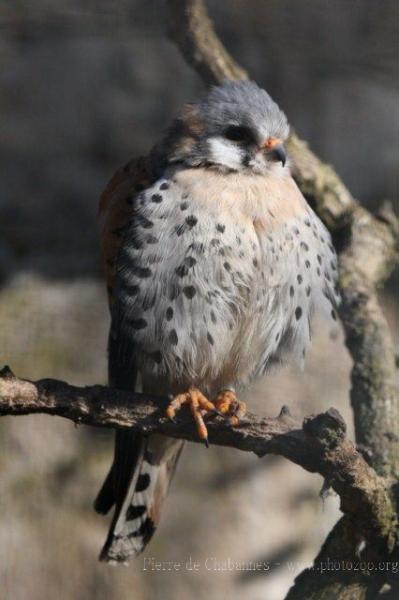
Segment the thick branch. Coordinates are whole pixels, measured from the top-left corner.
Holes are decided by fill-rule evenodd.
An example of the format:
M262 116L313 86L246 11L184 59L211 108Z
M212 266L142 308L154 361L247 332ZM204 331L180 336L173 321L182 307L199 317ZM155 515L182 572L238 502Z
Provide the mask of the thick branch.
M337 411L333 409L319 415L308 417L301 426L291 417L287 409L283 408L278 418L260 418L250 413L241 427L234 427L221 417L217 416L208 420L209 441L213 444L222 445L253 452L257 455L276 454L283 456L301 466L308 471L320 473L340 496L342 511L350 517L365 537L373 541L374 546L386 551L392 547L391 522L394 517L394 511L383 481L366 462L347 437L345 423ZM20 415L41 413L68 418L77 423L116 428L129 428L145 433L157 432L174 437L198 442L197 434L191 416L183 413L176 424L165 418L165 408L169 399L118 390L103 386L76 387L61 381L49 379L33 382L16 378L7 367L0 372L0 415Z
M236 63L220 41L215 32L211 21L208 16L207 11L202 1L196 0L169 0L171 20L169 24L171 37L177 44L188 63L197 70L201 77L206 83L215 84L227 79L248 79L247 73Z

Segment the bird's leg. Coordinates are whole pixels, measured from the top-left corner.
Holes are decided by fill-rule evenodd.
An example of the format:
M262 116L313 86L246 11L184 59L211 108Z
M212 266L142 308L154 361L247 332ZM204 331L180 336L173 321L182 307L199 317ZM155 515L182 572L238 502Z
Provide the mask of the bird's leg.
M192 387L187 392L176 395L171 401L166 410L166 416L174 422L176 412L180 410L182 406L186 404L190 406L190 409L197 427L198 435L208 448L208 433L203 416L207 413L215 413L216 411L215 405L206 398L199 389Z
M214 402L216 408L218 412L222 414L230 417L230 423L233 425L238 425L240 421L244 416L246 412L246 404L242 401L238 400L234 391L230 389L220 390Z

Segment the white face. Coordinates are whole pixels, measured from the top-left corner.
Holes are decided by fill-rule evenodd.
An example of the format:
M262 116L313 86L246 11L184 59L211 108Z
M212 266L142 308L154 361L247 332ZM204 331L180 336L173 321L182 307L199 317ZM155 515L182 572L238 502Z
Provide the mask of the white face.
M268 138L263 144L259 144L253 137L244 136L241 138L239 133L232 131L230 136L221 135L209 137L207 141L209 162L225 170L236 171L251 170L255 173L260 174L275 173L284 172L285 164L285 157L282 145L276 138ZM242 129L234 126L235 130Z
M242 155L241 148L236 144L221 136L209 138L208 144L211 162L217 165L219 165L231 170L237 171L243 169L242 160Z

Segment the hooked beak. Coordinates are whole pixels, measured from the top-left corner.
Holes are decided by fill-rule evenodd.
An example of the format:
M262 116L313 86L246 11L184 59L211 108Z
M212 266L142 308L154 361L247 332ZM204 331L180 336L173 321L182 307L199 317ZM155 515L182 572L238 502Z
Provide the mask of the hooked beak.
M270 153L270 157L277 162L281 162L283 167L285 166L287 157L286 158L286 153L283 145L281 144L276 146L275 146L271 152Z
M266 151L271 159L276 162L281 162L284 167L286 163L286 153L284 147L280 139L274 138L270 138L261 146L261 150Z

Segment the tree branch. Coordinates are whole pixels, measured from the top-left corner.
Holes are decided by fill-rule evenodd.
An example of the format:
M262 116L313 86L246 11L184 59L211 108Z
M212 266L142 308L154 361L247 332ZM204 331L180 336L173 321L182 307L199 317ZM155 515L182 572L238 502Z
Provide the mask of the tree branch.
M186 60L199 74L206 83L215 84L227 79L247 79L248 75L234 60L220 41L215 32L211 21L208 16L204 3L197 0L169 0L170 13L171 17L169 23L170 35L177 44Z
M277 418L261 418L250 413L240 427L234 427L224 418L216 415L207 421L210 443L252 452L258 456L277 454L285 457L310 472L321 474L340 497L342 511L356 524L357 530L385 551L392 547L393 539L390 525L395 513L383 480L379 478L346 436L346 426L340 414L334 409L305 419L302 426L291 417L285 406ZM45 379L35 382L16 378L9 368L5 367L0 372L0 415L21 415L41 413L68 418L76 423L115 428L129 428L147 434L157 432L168 436L195 442L199 441L191 416L183 411L177 423L173 423L164 416L168 398L127 392L98 385L83 387L73 386L59 380Z

